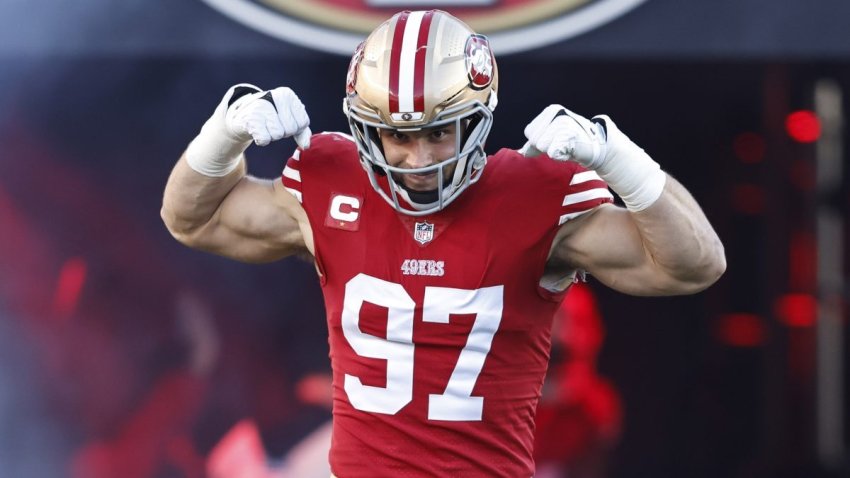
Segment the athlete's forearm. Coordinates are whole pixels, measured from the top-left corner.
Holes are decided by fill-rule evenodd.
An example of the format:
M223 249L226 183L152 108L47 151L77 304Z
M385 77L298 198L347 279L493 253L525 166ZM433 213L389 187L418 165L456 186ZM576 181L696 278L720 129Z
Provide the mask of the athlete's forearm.
M161 213L162 218L168 229L178 240L185 243L190 241L191 236L211 221L222 204L227 195L245 175L244 161L235 169L222 177L211 177L199 173L189 166L184 155L177 163L172 171L165 188Z
M701 209L689 192L676 180L668 176L661 195L646 209L630 212L640 233L645 248L655 265L671 278L675 279L684 292L694 292L704 289L716 281L725 270L726 263L723 245Z

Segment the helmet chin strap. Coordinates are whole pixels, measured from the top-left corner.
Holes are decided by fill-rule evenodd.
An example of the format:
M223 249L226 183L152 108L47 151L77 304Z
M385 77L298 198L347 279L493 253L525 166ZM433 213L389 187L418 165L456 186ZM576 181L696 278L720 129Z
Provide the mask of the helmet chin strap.
M409 188L403 184L399 186L405 190L410 201L423 206L430 206L437 202L438 200L439 189L436 189L428 191L416 191Z

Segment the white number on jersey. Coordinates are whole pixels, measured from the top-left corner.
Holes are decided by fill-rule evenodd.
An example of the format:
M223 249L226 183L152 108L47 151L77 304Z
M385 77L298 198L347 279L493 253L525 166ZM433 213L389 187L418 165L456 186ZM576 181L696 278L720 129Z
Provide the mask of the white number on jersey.
M345 373L344 387L351 403L357 410L394 415L412 400L414 344L412 338L415 303L402 286L363 274L359 274L346 284L342 321L343 333L355 352L364 357L383 359L387 361L387 387L364 386L359 378ZM490 349L493 338L500 324L503 306L503 286L493 286L474 290L434 287L425 287L423 310L423 321L437 323L449 323L450 314L475 314L476 318L443 394L430 394L428 418L434 420L461 421L481 421L484 397L472 396L472 392ZM365 301L388 309L387 339L363 333L359 326L359 311Z

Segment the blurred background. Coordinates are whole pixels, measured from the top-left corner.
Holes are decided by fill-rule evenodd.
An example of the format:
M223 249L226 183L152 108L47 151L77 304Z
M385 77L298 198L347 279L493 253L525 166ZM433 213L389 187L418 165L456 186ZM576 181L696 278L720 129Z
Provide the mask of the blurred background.
M311 116L314 131L347 129L341 106L348 58L337 53L363 34L358 28L399 9L437 6L458 13L492 37L501 75L500 100L489 148L522 146L522 127L546 105L559 102L584 115L606 113L695 195L725 243L729 270L715 286L693 297L636 299L607 290L592 279L571 296L557 320L553 364L541 404L538 444L541 477L848 477L847 216L850 200L845 148L850 70L850 3L843 0L352 1L146 0L0 0L0 477L309 477L307 449L321 449L326 436L329 367L323 301L311 264L295 259L267 265L245 265L190 250L173 241L159 219L162 189L170 169L230 85L246 81L267 88L288 84L300 95ZM248 150L252 174L277 177L294 144L286 142ZM487 13L502 12L502 23L488 30Z

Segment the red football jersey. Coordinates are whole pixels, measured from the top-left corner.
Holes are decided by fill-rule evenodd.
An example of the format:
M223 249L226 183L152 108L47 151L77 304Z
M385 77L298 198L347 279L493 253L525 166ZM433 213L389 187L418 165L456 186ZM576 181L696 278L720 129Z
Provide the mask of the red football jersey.
M507 148L490 157L481 178L443 211L420 218L399 214L374 191L358 159L356 146L346 135L327 133L313 136L310 149L296 152L283 172L283 183L300 200L310 219L326 307L334 388L334 422L330 461L332 472L341 478L414 477L530 477L534 472L532 453L535 410L548 364L552 318L563 294L545 289L539 284L558 225L612 198L605 183L595 174L572 162L556 162L546 157L526 158Z

